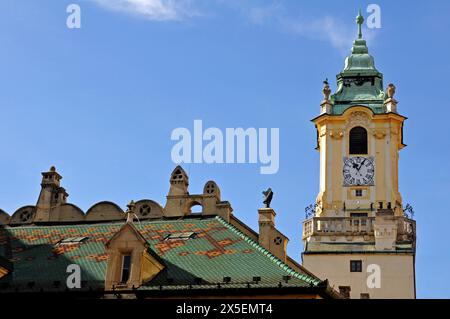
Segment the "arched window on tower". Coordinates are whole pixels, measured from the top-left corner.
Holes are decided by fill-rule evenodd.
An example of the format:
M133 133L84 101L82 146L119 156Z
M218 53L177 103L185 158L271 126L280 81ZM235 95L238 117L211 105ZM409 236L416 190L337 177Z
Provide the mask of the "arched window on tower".
M361 127L355 127L350 130L349 145L350 145L349 149L349 153L352 154L367 154L368 152L368 147L367 132L365 128Z

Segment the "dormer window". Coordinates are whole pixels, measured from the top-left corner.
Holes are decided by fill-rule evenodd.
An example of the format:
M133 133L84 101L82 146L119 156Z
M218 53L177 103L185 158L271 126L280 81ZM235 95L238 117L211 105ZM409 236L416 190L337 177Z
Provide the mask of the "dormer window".
M130 277L131 269L131 254L126 254L122 255L122 260L121 279L121 283L126 284L128 281Z
M349 141L349 154L367 154L368 152L368 146L367 131L365 128L361 127L355 127L350 130Z
M137 288L153 279L159 272L166 267L156 252L151 249L149 244L140 232L135 227L131 222L127 222L111 237L105 245L107 256L108 254L105 281L105 290L123 289L122 290Z

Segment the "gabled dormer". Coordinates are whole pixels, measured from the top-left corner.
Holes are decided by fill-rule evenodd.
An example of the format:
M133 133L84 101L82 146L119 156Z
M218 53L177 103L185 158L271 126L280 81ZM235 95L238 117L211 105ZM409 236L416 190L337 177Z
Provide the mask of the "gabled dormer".
M133 224L134 208L134 203L130 203L129 208L127 212L128 216L127 221L113 236L105 245L108 258L105 281L105 290L127 290L137 288L150 281L166 267L157 254L151 250L147 241Z

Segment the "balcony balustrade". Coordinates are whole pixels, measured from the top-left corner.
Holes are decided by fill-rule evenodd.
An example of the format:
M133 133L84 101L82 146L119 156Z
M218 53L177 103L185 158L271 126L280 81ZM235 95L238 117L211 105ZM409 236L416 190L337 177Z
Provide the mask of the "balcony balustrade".
M320 236L329 235L337 236L338 235L374 235L374 231L375 217L313 217L303 221L303 239L316 235ZM415 236L415 221L405 217L395 217L397 220L397 234L399 235Z

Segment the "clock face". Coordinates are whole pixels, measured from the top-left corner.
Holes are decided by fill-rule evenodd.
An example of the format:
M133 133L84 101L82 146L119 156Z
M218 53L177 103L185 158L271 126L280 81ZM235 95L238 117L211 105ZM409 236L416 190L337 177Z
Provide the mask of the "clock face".
M353 157L344 157L343 173L344 181L344 186L356 186L363 185L374 186L374 157L369 157L355 156Z

